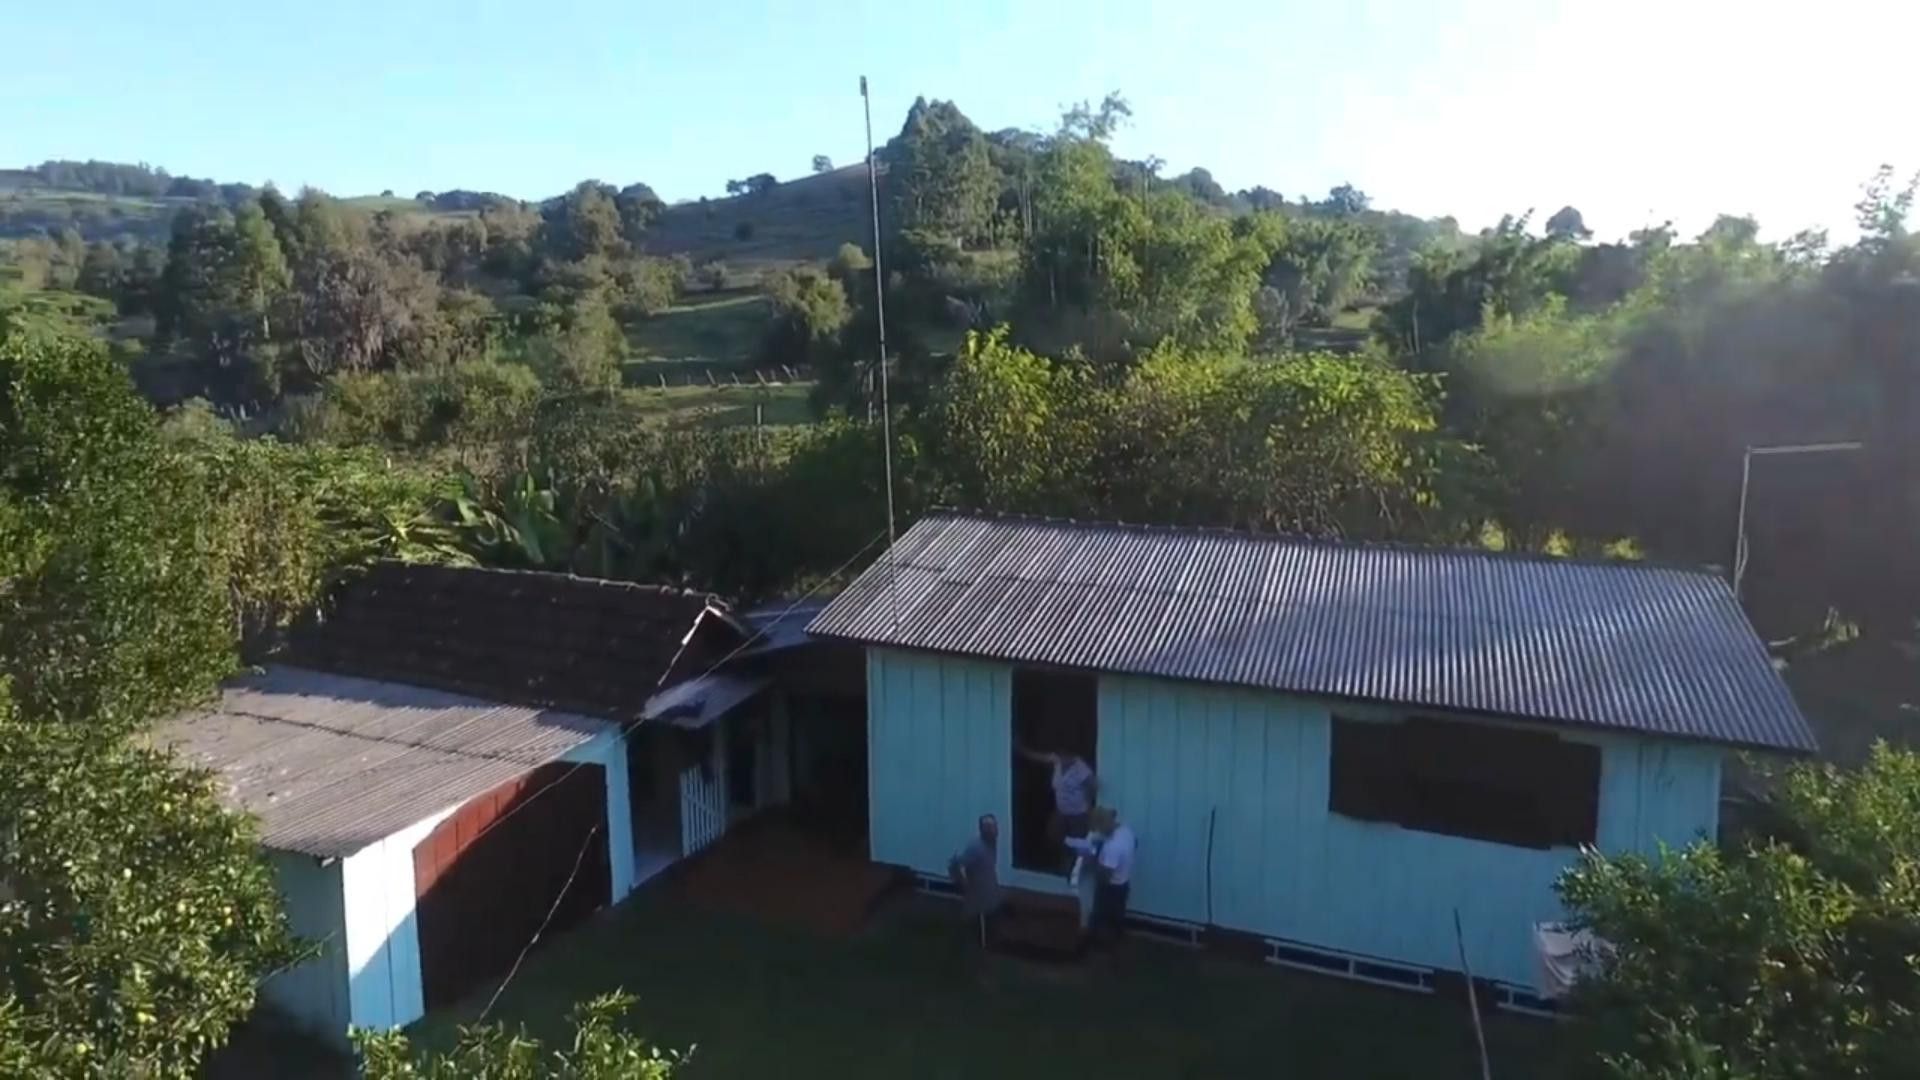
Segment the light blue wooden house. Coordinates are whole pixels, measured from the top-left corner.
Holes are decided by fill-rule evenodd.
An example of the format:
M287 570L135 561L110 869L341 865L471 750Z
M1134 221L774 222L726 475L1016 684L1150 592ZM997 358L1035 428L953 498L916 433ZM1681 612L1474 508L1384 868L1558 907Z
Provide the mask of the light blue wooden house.
M1044 832L1047 781L1014 748L1077 749L1097 768L1101 802L1116 807L1140 840L1129 914L1182 932L1225 931L1262 938L1271 960L1420 985L1459 967L1462 944L1474 973L1523 993L1536 985L1533 927L1563 917L1552 885L1584 845L1643 852L1716 834L1723 758L1732 747L1800 754L1814 749L1810 730L1726 584L1708 573L1628 563L1593 563L1468 551L1330 543L1268 535L939 513L924 518L810 625L814 636L863 644L867 652L871 858L937 879L982 812L1002 820L1002 881L1042 893L1067 889Z

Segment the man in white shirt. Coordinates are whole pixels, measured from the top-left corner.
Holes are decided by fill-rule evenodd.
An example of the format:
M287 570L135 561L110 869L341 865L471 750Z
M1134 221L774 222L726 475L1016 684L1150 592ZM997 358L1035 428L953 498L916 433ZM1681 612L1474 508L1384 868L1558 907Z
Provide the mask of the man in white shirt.
M1109 807L1100 807L1092 813L1093 830L1105 837L1099 848L1095 870L1097 883L1089 929L1094 941L1111 942L1117 940L1122 930L1129 897L1136 842L1133 830L1119 819L1117 811Z

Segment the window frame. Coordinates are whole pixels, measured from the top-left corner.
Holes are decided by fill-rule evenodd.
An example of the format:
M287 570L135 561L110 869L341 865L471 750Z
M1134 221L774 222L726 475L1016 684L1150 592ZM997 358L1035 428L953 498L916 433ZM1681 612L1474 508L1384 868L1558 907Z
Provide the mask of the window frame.
M1571 849L1596 843L1599 831L1602 747L1550 731L1417 713L1381 720L1334 712L1330 718L1327 813L1358 821L1392 824L1408 830L1531 850Z

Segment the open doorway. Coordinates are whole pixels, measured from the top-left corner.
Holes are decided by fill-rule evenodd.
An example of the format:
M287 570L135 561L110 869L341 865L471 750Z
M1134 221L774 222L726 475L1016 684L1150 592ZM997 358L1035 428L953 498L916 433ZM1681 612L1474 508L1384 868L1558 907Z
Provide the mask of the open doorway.
M1015 869L1065 873L1070 863L1062 838L1070 832L1066 822L1057 820L1053 765L1038 754L1077 757L1091 770L1097 761L1097 678L1091 674L1045 669L1018 669L1013 673L1011 730L1013 746L1010 821L1012 862Z
M674 728L658 723L644 724L629 731L627 740L629 797L635 853L635 884L649 879L677 861L682 853L679 776L683 766Z

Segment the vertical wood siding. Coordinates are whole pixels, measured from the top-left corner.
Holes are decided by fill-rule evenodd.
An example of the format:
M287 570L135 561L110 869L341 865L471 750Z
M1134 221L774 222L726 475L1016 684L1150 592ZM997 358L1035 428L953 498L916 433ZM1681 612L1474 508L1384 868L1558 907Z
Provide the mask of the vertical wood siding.
M1562 915L1551 884L1577 854L1571 849L1535 850L1348 819L1327 810L1330 709L1324 701L1269 692L1105 675L1100 682L1098 758L1103 801L1118 807L1140 841L1130 905L1140 913L1215 925L1445 970L1458 968L1452 913L1459 908L1468 956L1477 974L1522 984L1535 982L1530 925ZM980 812L1008 813L1010 666L876 648L869 665L873 858L939 874ZM1598 845L1607 850L1653 850L1662 842L1679 845L1717 829L1720 751L1714 747L1565 731L1603 751ZM1341 708L1342 715L1388 720L1390 710Z
M261 997L306 1030L339 1050L349 1049L347 1034L349 1022L347 964L340 862L324 865L314 856L269 849L267 853L292 933L319 945L319 955L289 969L273 974L260 985Z
M944 876L949 858L972 835L979 814L994 813L1006 822L1010 803L1010 671L1008 666L933 655L875 650L868 669L870 842L872 859ZM1011 844L1001 844L1003 877Z

